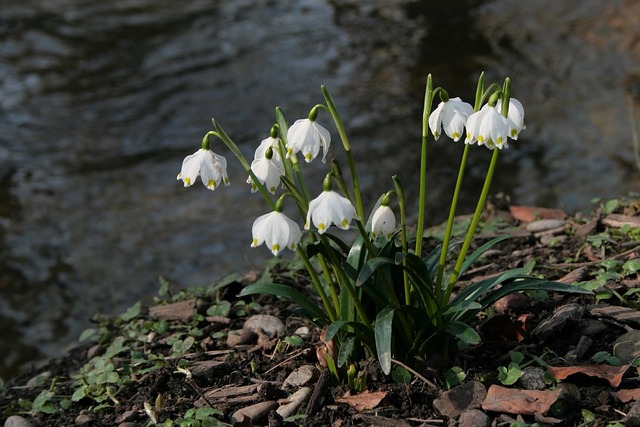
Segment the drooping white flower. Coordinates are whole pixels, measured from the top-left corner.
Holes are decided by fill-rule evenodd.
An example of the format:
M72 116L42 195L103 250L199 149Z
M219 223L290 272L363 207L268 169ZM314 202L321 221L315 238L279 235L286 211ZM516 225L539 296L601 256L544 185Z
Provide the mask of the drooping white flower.
M467 120L466 126L467 132L465 143L469 144L478 143L478 145L484 145L490 149L496 148L500 149L508 147L507 140L509 125L507 119L500 114L496 108L485 104L480 111L471 114Z
M181 171L176 178L183 181L185 187L191 186L195 181L199 175L201 180L206 187L212 191L219 186L221 182L228 186L229 182L227 174L227 162L224 156L218 155L212 151L207 149L202 148L193 154L186 157L183 161Z
M287 135L287 158L298 152L302 152L304 158L307 163L311 162L318 154L322 146L323 150L323 156L322 161L325 162L327 153L329 149L331 138L329 131L314 121L307 119L298 119L288 130Z
M447 102L440 102L436 109L429 115L429 126L433 135L435 140L439 138L443 129L448 136L456 142L462 137L464 127L468 117L473 113L473 107L469 104L457 97L449 99Z
M253 238L251 247L256 247L264 243L275 256L284 248L295 249L295 245L300 241L301 235L301 231L297 223L289 218L281 212L273 211L257 218L254 222L252 228L252 234Z
M524 109L522 105L518 100L514 98L510 98L509 103L509 108L508 113L507 120L509 124L509 137L514 140L517 140L519 135L520 131L526 128L524 121ZM496 106L496 110L500 112L502 107L502 100L498 100Z
M322 234L333 224L342 229L348 229L350 223L356 216L356 210L352 203L346 198L331 190L325 190L320 195L310 202L304 229L309 229L312 222L317 228L319 233Z
M256 149L254 153L254 159L265 157L265 154L268 148L272 148L273 153L273 157L276 161L281 162L280 152L278 148L280 139L273 137L269 137L261 141L260 145Z
M268 191L274 194L280 182L280 178L284 173L284 169L282 163L275 160L275 153L274 156L270 159L266 157L256 158L251 165L251 169L262 185L263 183ZM247 183L251 184L252 190L251 188L252 193L256 192L259 188L253 183L253 179L249 176Z
M395 216L393 210L389 206L381 204L374 213L371 222L371 234L375 237L383 235L388 237L392 235L395 230L396 226L396 221Z

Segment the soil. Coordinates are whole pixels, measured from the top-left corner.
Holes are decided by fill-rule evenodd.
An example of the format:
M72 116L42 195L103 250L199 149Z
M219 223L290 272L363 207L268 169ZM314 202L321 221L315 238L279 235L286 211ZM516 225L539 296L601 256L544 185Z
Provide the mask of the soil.
M153 426L152 415L162 426L168 419L185 426L214 425L259 426L397 426L486 425L608 425L618 422L637 423L639 374L634 364L614 360L614 340L640 327L639 302L635 292L640 282L634 260L640 259L639 201L625 199L601 207L591 214L568 216L557 210L492 204L485 214L485 226L474 245L505 232L514 235L487 253L460 281L460 286L536 260L535 274L568 283L599 281L593 295L559 294L526 294L505 299L477 319L475 326L483 338L482 344L460 350L450 361L433 358L414 364L409 383L401 383L382 373L375 359L357 363L357 371L366 373L366 391L359 393L334 379L318 361L317 350L323 346L318 329L294 313L295 305L273 297L237 298L239 290L262 275L256 272L226 282L218 289L181 290L177 295L163 294L154 308L137 307L117 318L96 318L96 334L63 357L8 381L0 392L1 416L20 415L34 426ZM109 357L116 373L131 372L141 354L156 354L157 360L151 368L101 382L113 381L113 400L104 394L101 402L82 396L70 399L79 386L75 377L86 370L91 357L106 359L110 346L119 336L126 345ZM508 385L498 374L508 366L514 351L523 354L528 365L551 373L551 369L614 366L618 376L608 370L571 374L555 370L556 379L535 387L520 380ZM311 394L294 414L304 414L285 421L272 409L253 419L233 413L259 403L283 406L290 395L306 386ZM262 330L229 342L232 331L240 330L248 317L257 314L275 315L285 323L285 334L271 338ZM268 265L268 271L280 281L304 291L307 287L306 274L291 264ZM548 408L540 409L518 407L513 403L518 392L563 392ZM282 385L292 372L303 366L313 366L313 376L303 384ZM490 405L486 394L504 387L513 395L511 404ZM185 420L193 407L212 407L219 411L208 421ZM473 390L464 399L450 391ZM174 339L178 330L200 332L181 335L182 341ZM458 372L459 385L451 379L452 372ZM222 308L221 312L212 312L211 306ZM43 391L53 391L43 400Z

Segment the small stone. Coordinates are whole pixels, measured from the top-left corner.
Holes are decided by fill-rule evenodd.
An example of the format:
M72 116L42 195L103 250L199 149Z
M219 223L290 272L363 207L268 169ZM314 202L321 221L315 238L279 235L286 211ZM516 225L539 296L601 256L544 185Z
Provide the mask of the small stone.
M636 358L640 357L640 330L633 330L617 338L613 345L613 355L619 359L621 363L626 364L633 362Z
M557 219L543 219L534 221L526 225L526 230L532 233L538 233L558 229L564 226L566 222L565 220Z
M306 385L317 378L319 373L315 367L311 365L303 365L292 372L285 380L282 387L284 389L289 388L293 388L302 386Z
M279 318L269 315L255 315L244 321L243 330L247 330L257 334L260 328L269 338L273 338L284 335L285 331L285 326Z
M514 292L503 297L497 300L493 305L494 310L499 314L507 314L513 310L517 311L529 306L530 304L530 300L528 296L519 292Z
M265 401L240 409L233 413L230 419L230 424L235 425L236 423L249 422L245 425L250 425L254 424L263 418L267 416L270 411L278 408L278 403L274 401Z
M443 415L451 418L455 418L461 415L465 411L480 408L483 401L487 395L487 391L484 385L477 381L471 381L458 386L444 393L433 401L434 407Z
M485 413L478 409L471 409L463 412L460 416L458 422L458 427L489 427L491 424L491 419Z
M11 416L4 422L4 427L33 427L31 423L29 421L22 417L18 416Z
M311 388L307 387L302 387L297 391L287 398L288 403L282 405L275 411L283 418L287 418L296 413L299 408L307 401L310 396L312 392Z
M126 422L119 424L118 427L137 427L137 424L132 422Z
M529 390L544 390L546 385L544 380L545 372L542 368L533 366L529 366L522 369L522 373L518 381L519 385L523 388Z
M82 426L88 425L92 421L92 417L88 414L80 413L75 419L75 425Z
M301 337L301 338L305 338L309 336L310 335L310 331L309 327L305 326L303 326L298 328L294 331L294 335L297 335Z

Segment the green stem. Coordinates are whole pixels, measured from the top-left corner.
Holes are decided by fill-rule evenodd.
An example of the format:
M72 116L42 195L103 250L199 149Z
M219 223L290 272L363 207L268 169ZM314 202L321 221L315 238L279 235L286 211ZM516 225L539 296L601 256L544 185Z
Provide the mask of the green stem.
M427 158L428 124L428 120L431 109L431 105L433 100L433 87L431 73L427 77L424 101L422 124L421 149L420 178L418 217L417 222L416 239L415 254L421 256L422 251L425 214L426 184Z
M313 284L317 294L321 299L324 306L325 310L328 314L331 322L335 322L337 319L336 314L324 290L316 272L306 254L302 249L300 244L297 244L296 250L305 267L310 275Z
M212 119L212 122L217 131L209 131L203 139L212 136L218 137L229 149L236 157L251 178L253 183L270 206L273 211L275 207L275 204L266 188L257 177L252 170L249 163L237 146L214 119Z
M329 111L336 125L339 135L348 158L349 168L354 189L356 210L359 217L364 219L364 213L361 194L358 177L356 170L355 163L349 142L343 125L334 102L325 85L321 85L321 90L325 99Z
M443 304L447 303L452 292L455 284L458 278L459 273L469 248L474 236L477 225L484 207L498 159L500 150L498 149L494 149L489 167L481 194L479 199L470 225L468 230L460 253L450 279L445 295L443 299Z
M435 287L435 295L437 299L440 299L441 295L445 264L451 237L457 204L466 167L467 160L470 144L465 144L459 169L457 179L451 204L441 251L440 256Z
M408 245L406 219L406 207L403 188L398 178L394 175L392 178L394 182L400 213L401 237L401 245L404 253L408 253ZM405 297L405 305L411 305L411 301L412 291L407 270L406 256L403 260L403 278Z

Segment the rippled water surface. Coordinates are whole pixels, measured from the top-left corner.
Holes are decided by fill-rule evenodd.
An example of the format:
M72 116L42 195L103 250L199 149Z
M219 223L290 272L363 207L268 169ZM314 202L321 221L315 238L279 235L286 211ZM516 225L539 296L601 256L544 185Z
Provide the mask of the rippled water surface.
M526 107L527 129L502 157L493 191L504 191L517 203L589 210L591 197L612 197L638 189L638 173L634 165L626 86L639 71L640 44L633 30L640 27L640 4L630 1L584 1L571 8L550 0L534 1L457 2L437 8L432 1L234 1L52 0L47 2L4 0L0 22L0 377L23 363L56 353L77 337L94 311L116 313L156 292L159 275L179 286L205 285L233 271L260 269L270 253L249 247L251 222L266 209L257 197L249 197L243 171L221 144L213 149L228 157L232 186L211 193L199 184L184 190L175 178L184 156L196 151L213 115L249 156L271 127L274 107L281 106L291 121L307 115L309 108L321 101L320 84L329 86L348 129L369 203L390 186L390 175L397 174L415 195L424 76L429 73L453 95L471 99L477 74L484 69L490 82L512 77L514 94ZM441 140L431 146L430 222L442 220L457 168L460 146ZM463 196L464 209L470 211L483 175L487 151L474 152L467 191ZM308 170L310 177L323 177L325 170L317 161ZM341 157L337 136L331 156Z

